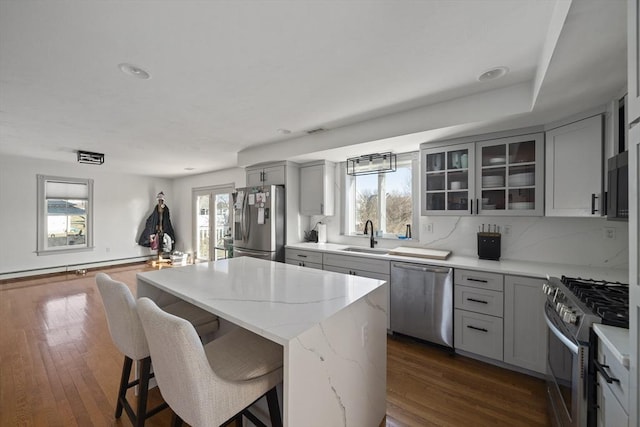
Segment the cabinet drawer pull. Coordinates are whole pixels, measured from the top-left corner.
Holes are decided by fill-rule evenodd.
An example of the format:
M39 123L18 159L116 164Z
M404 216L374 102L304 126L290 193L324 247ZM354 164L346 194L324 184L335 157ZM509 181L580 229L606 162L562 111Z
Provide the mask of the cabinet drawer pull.
M488 332L488 330L484 328L479 328L471 325L467 325L467 328L483 332Z
M308 256L306 255L298 254L297 256L300 257L305 258Z
M484 283L488 283L488 280L483 279L467 278L468 282L469 281Z
M605 368L610 368L608 367L610 366L601 364L596 360L594 360L594 365L599 373L602 375L606 382L610 384L614 382L620 383L619 379L611 377L605 370Z
M467 301L477 302L476 303L488 304L488 301L485 301L472 298L467 298Z

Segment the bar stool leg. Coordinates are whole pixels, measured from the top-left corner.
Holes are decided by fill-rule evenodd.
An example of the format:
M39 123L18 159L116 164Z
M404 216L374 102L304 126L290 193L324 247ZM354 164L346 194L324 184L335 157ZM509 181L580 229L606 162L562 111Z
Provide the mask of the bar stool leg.
M150 376L151 360L150 356L140 360L140 378L138 400L136 422L136 427L143 427L146 419L146 411L149 380Z
M126 394L128 387L129 379L133 360L126 356L125 356L122 369L121 380L118 393L117 404L115 414L116 419L122 415L123 407L122 401L126 399Z
M278 399L276 387L274 387L266 393L267 400L270 416L272 427L283 427L282 421L279 404L278 403Z

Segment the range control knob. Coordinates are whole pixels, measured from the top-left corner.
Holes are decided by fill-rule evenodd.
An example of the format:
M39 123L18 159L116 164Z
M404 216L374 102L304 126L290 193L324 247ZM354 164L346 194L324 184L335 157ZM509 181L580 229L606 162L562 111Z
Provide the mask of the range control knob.
M544 294L549 295L553 294L555 290L555 288L547 283L543 283L542 289Z
M572 324L575 324L577 320L577 316L575 312L567 308L564 312L562 316L564 322Z

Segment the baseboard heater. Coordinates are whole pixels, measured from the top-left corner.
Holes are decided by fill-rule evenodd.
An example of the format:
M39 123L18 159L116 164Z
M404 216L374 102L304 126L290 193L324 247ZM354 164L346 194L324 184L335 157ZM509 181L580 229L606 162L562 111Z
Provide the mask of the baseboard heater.
M155 258L158 255L147 255L141 256L115 259L84 263L72 264L61 266L46 267L40 268L0 273L0 281L4 280L57 273L64 273L73 272L77 270L106 267L111 266L129 263L142 262Z

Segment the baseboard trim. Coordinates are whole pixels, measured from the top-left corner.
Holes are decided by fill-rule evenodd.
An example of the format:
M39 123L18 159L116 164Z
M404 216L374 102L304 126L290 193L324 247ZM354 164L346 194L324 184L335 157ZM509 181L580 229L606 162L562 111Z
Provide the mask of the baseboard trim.
M157 255L148 255L142 256L107 260L85 263L72 264L61 266L48 267L25 270L14 271L5 273L0 273L0 286L10 280L21 279L31 279L41 277L85 271L91 269L101 268L113 266L121 266L125 264L134 264L148 261Z

